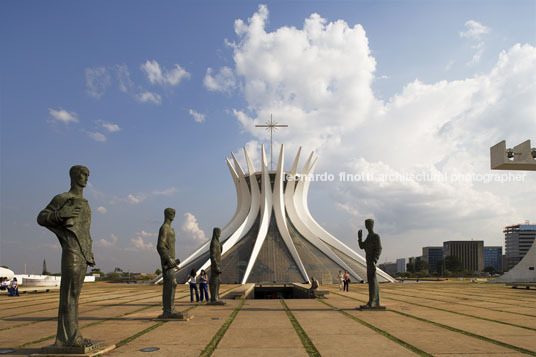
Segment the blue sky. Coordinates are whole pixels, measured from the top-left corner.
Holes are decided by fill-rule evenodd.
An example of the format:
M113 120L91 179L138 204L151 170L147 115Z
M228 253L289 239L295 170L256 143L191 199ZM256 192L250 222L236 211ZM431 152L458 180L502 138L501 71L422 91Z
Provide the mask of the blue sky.
M25 262L29 271L40 272L43 258L51 271L59 271L60 250L54 235L36 224L36 216L55 194L69 190L68 167L79 163L91 168L90 185L85 192L93 211L92 233L98 266L107 272L118 266L132 271L153 272L159 265L154 245L165 207L176 207L177 254L184 258L207 237L213 226L224 226L235 211L234 186L223 159L246 145L257 159L259 145L268 143L268 135L252 125L265 122L273 112L275 121L290 124L275 135L276 144L285 144L289 162L299 145L320 155L317 172L388 173L426 172L452 175L458 173L489 174L489 147L504 138L511 147L530 138L536 146L536 48L536 3L532 1L430 1L331 2L318 1L268 2L131 2L34 2L2 2L0 12L1 69L0 88L1 192L0 263L22 273ZM502 227L527 220L535 221L533 201L528 198L536 178L529 172L522 182L495 183L471 182L312 182L308 200L313 217L338 238L356 249L355 231L366 217L374 217L385 246L381 261L420 255L420 248L452 239L481 239L490 245L503 245Z

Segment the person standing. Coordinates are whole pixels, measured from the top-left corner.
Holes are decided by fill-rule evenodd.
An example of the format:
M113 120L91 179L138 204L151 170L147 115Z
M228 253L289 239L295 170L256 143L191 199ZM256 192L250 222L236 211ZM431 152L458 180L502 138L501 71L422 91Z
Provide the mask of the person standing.
M350 276L348 272L349 271L345 271L343 285L343 291L344 291L348 292L349 290Z
M206 274L205 270L201 270L201 272L199 278L200 302L201 301L202 302L204 298L207 303L209 301L208 288L207 284L208 280L207 274Z
M190 294L191 302L193 302L193 291L195 290L196 303L197 302L199 302L199 295L197 286L196 275L195 269L192 269L190 273L189 279L188 281L190 288Z
M92 252L92 240L90 235L91 211L88 201L83 197L83 190L87 184L90 171L86 166L76 165L70 168L69 174L71 181L70 191L56 195L48 205L39 214L37 218L38 224L50 230L57 236L62 248L60 294L57 334L54 347L58 348L67 347L84 347L93 345L91 340L83 338L78 325L78 303L86 272L88 266L95 266L94 256Z
M361 305L360 309L385 309L380 304L380 300L379 287L376 274L376 265L382 250L380 236L373 231L374 225L374 220L370 219L365 219L365 226L368 231L367 238L362 242L362 230L358 230L358 243L360 248L365 250L367 267L367 277L369 288L369 299L366 305Z
M339 284L339 290L343 290L344 288L344 273L343 275L342 270L339 270L338 278Z
M172 208L166 208L164 212L165 221L160 228L157 245L157 250L160 256L162 269L163 283L162 297L163 313L158 317L164 319L183 319L184 317L181 312L176 312L174 308L175 291L176 287L175 270L180 262L175 259L175 230L170 226L175 217L176 211Z

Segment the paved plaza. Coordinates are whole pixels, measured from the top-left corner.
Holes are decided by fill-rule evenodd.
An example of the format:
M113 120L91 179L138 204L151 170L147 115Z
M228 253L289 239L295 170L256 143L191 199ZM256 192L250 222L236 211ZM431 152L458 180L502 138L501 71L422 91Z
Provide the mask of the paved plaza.
M85 283L80 301L80 326L85 337L104 341L106 345L116 347L106 356L210 356L375 356L438 355L445 356L536 355L536 290L512 289L501 284L492 284L448 281L444 282L381 284L382 302L388 311L359 311L354 308L366 302L368 295L367 284L352 284L348 293L341 292L337 286L321 286L331 292L325 299L226 300L226 306L210 306L190 302L188 286L177 286L176 309L190 313L193 318L187 322L154 320L161 312L161 286L137 284ZM10 355L27 355L39 352L40 348L54 342L59 291L51 291L44 293L26 293L17 298L1 294L0 350L15 349ZM222 285L222 295L238 285ZM158 347L156 352L139 351L150 347Z

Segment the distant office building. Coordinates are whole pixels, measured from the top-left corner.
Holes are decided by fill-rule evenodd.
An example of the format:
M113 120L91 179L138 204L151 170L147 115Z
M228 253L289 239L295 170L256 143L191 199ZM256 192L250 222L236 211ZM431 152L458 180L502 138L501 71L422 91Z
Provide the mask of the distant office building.
M491 267L492 267L497 271L502 271L502 247L500 246L494 246L486 247L486 246L482 249L484 249L484 268Z
M448 241L443 243L443 251L444 257L451 256L457 256L461 262L464 270L481 271L484 269L484 256L483 251L484 245L484 241Z
M536 238L536 224L531 224L519 224L505 227L504 231L505 237L505 250L506 262L505 271L507 271L514 267L525 255L529 250Z
M397 273L402 273L406 272L406 260L405 258L401 258L396 260L397 269Z
M424 261L428 263L429 269L429 273L433 273L438 271L437 266L437 265L443 258L443 247L423 247L422 250L422 257Z
M388 274L394 277L397 273L397 263L387 262L382 264L381 265L380 263L379 268Z

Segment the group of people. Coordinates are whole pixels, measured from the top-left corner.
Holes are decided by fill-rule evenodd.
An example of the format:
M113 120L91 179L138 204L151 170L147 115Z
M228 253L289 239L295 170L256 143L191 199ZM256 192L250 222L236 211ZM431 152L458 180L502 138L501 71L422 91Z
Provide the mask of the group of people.
M348 292L349 284L351 280L350 279L350 274L345 269L344 275L342 271L343 270L339 270L338 278L339 280L339 289Z
M7 277L4 277L0 278L0 290L7 290L9 294L9 296L19 296L18 285L17 278L15 277L9 282L7 281L9 281Z
M188 281L190 288L190 301L193 302L194 300L194 290L195 292L195 301L197 302L205 300L207 302L209 301L208 288L208 280L207 273L202 269L198 277L195 270L196 269L192 269L190 273ZM199 284L199 290L197 289Z

